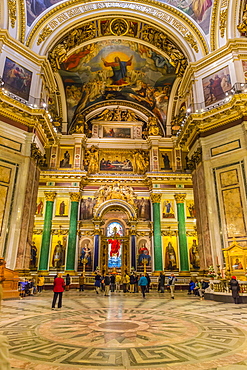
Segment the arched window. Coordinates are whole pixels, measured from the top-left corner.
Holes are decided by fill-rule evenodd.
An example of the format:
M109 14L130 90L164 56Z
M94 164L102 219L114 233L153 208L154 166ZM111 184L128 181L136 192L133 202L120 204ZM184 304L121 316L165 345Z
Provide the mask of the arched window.
M117 236L122 236L124 235L123 231L123 227L122 227L121 223L117 222L112 222L108 225L106 233L107 238L108 237L113 237L115 233L119 235Z

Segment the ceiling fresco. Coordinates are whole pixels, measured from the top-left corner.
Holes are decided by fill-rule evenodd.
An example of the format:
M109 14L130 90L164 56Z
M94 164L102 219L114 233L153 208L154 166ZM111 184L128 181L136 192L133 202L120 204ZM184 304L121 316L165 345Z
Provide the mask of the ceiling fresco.
M129 40L109 40L93 43L82 48L75 54L73 54L61 64L59 72L63 80L66 97L68 117L68 122L74 124L81 113L89 106L99 102L104 102L108 100L110 105L112 100L134 102L146 108L156 115L164 125L166 121L166 115L171 89L176 78L175 69L165 57L148 47Z
M159 2L171 5L182 11L192 18L201 28L207 35L209 32L210 23L213 0L158 0ZM32 24L38 16L53 5L61 2L64 0L26 0L27 24L29 26L33 25Z
M206 34L210 33L209 32L210 23L213 0L157 0L160 2L168 4L173 6L177 8L185 13L193 19L201 28L204 32Z

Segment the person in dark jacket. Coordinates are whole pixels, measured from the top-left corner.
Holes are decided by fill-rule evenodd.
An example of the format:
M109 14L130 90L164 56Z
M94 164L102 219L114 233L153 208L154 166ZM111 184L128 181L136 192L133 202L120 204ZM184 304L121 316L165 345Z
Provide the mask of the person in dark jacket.
M135 275L133 271L130 276L130 293L134 293L135 291L136 276Z
M96 292L98 295L100 290L101 284L101 278L100 274L97 273L95 277L95 286Z
M66 283L65 290L68 291L70 287L71 281L70 275L68 273L66 276Z
M160 274L159 281L159 288L161 293L164 293L165 283L165 274L161 272Z
M64 289L65 285L64 280L62 277L62 274L58 274L58 277L54 279L54 286L53 290L54 294L52 304L52 310L56 309L55 308L56 302L58 297L59 297L58 304L58 308L61 308L62 306L62 296Z
M84 286L85 278L83 274L83 272L79 277L79 289L80 293L82 291L84 291Z
M237 304L239 303L239 295L240 287L238 281L237 281L235 276L232 276L232 277L229 284L230 286L231 292L232 290L232 296L236 305Z
M190 280L188 291L188 295L189 295L193 293L194 293L194 289L196 285L194 281L192 280Z
M109 296L110 282L110 278L108 274L106 274L104 279L105 289L105 294L103 295L108 296Z
M113 273L110 277L110 284L111 292L114 292L115 290L115 276Z
M148 281L146 288L146 292L149 293L150 285L151 281L150 277L148 273L147 272L145 276L147 279L147 283Z

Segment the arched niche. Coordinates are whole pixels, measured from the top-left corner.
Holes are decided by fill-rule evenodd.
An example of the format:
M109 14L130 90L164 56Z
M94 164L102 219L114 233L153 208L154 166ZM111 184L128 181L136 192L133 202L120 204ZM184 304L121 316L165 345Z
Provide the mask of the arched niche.
M99 207L94 210L94 218L98 220L99 219L103 220L102 219L105 214L110 211L115 210L121 210L126 214L129 221L136 220L137 216L136 211L134 207L128 203L120 199L111 199L113 200L108 200L102 203Z

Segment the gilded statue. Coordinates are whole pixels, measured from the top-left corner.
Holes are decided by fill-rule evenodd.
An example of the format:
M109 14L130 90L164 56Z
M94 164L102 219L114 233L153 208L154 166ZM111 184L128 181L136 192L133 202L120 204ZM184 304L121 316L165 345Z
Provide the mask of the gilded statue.
M91 148L86 151L85 155L86 159L87 169L88 173L91 174L98 173L99 169L99 152L98 148L93 145Z
M99 114L95 117L93 119L97 121L102 121L106 122L113 121L122 121L133 122L140 121L140 120L136 114L136 113L129 109L125 110L123 110L119 107L116 108L111 110L107 108L105 109Z
M151 116L150 118L149 116L148 124L148 128L147 126L148 131L148 135L151 136L158 136L162 133L159 131L161 131L159 126L157 117L155 117Z
M135 173L139 174L143 174L147 171L149 163L149 161L148 156L146 152L140 150L136 150L133 155L133 168Z
M132 187L130 186L122 185L118 182L117 182L112 185L106 186L108 185L102 185L95 194L96 201L95 208L96 209L105 201L115 199L119 199L123 200L135 207L135 202L136 196Z
M246 7L243 13L242 19L242 23L240 23L237 27L238 31L241 33L247 33L247 4Z

